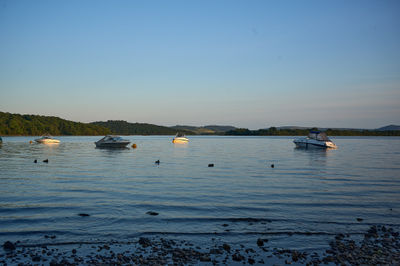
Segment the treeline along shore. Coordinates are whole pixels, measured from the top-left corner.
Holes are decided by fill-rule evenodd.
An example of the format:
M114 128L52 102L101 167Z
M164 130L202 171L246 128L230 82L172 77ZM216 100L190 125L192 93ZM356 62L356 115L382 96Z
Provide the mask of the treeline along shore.
M267 129L250 130L246 128L237 128L230 126L206 126L202 127L186 126L178 126L168 127L144 123L131 123L121 120L109 120L105 122L100 121L89 123L74 122L53 116L47 116L22 114L13 114L6 112L0 112L0 136L36 136L44 134L73 136L106 135L110 134L125 135L175 135L178 131L190 135L217 135L240 136L298 136L307 135L310 130L318 130L318 128L281 128L271 127ZM329 136L400 136L400 130L397 129L397 125L395 130L385 129L386 130L376 129L372 130L362 129L323 129Z

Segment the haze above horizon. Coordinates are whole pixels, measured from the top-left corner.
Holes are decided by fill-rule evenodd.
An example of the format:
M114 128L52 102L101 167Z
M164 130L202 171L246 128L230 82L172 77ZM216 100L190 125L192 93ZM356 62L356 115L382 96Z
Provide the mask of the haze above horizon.
M100 1L10 1L0 0L0 111L24 114L51 115L74 121L88 122L112 120L123 120L169 126L176 125L229 125L254 129L288 125L351 128L376 128L391 124L400 124L400 12L400 2L395 0L351 1Z

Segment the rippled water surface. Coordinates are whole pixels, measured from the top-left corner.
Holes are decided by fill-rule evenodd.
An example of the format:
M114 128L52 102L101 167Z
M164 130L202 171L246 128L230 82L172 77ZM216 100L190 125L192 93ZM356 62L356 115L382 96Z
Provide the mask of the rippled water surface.
M65 241L89 241L93 239L127 239L143 235L165 234L170 235L205 236L218 234L235 239L243 239L252 234L266 234L283 242L288 234L324 236L340 232L356 233L364 230L373 224L388 224L398 228L400 224L400 137L376 137L332 138L339 148L335 150L311 150L295 149L291 137L246 137L192 136L188 145L178 145L171 142L172 136L127 136L130 141L137 144L137 150L132 148L119 150L96 149L93 142L101 137L58 137L62 142L58 145L28 144L34 137L3 137L4 142L0 148L0 239L30 239L34 241L46 235L54 235ZM319 243L311 236L309 240L294 244L312 248ZM145 213L150 211L157 212L157 217ZM80 213L90 214L81 218ZM208 167L211 162L215 167Z

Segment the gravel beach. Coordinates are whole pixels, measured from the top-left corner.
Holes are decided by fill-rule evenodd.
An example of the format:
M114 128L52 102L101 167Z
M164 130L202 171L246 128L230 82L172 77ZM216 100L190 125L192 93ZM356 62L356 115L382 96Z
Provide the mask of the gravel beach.
M310 252L293 249L270 247L268 238L257 237L249 246L228 243L216 238L210 238L208 245L197 245L187 240L166 238L158 236L150 237L142 237L130 242L120 242L116 241L92 243L63 243L55 236L45 236L42 244L27 244L22 241L13 242L7 241L3 243L0 261L1 265L199 265L258 265L262 264L273 265L282 265L286 264L299 265L400 265L400 240L399 233L390 227L381 225L373 225L358 238L345 234L333 235L328 249L317 252Z

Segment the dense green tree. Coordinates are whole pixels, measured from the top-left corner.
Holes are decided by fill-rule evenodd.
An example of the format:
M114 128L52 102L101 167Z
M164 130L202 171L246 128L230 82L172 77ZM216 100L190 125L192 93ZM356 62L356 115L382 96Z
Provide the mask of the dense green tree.
M49 116L29 115L12 114L3 112L0 112L0 135L41 135L47 133L54 135L104 135L112 133L108 128L102 127L97 125L81 123L66 120L56 117Z
M4 112L0 112L0 135L41 135L47 133L54 135L105 135L109 134L130 135L173 135L178 131L190 135L195 135L196 133L189 130L166 127L143 123L131 123L120 120L110 120L106 122L81 123L66 120L52 116L28 115L13 114ZM280 129L275 127L271 127L267 129L251 130L244 128L237 128L224 132L215 132L216 135L258 136L286 136L307 135L310 130L318 130L317 128L303 129ZM351 130L327 129L326 132L329 136L400 136L400 130Z
M177 133L177 129L161 126L144 123L131 123L121 120L109 120L106 122L94 122L91 124L97 125L108 128L115 134L124 135L174 135ZM190 135L195 134L191 131L181 129L180 132Z
M252 130L240 128L240 129L231 130L225 133L225 135L255 136L306 136L311 131L315 131L319 128L299 129L278 129L274 127L270 127L272 128L266 129ZM373 130L335 130L329 129L325 131L329 136L400 136L400 131L398 130L385 131Z

